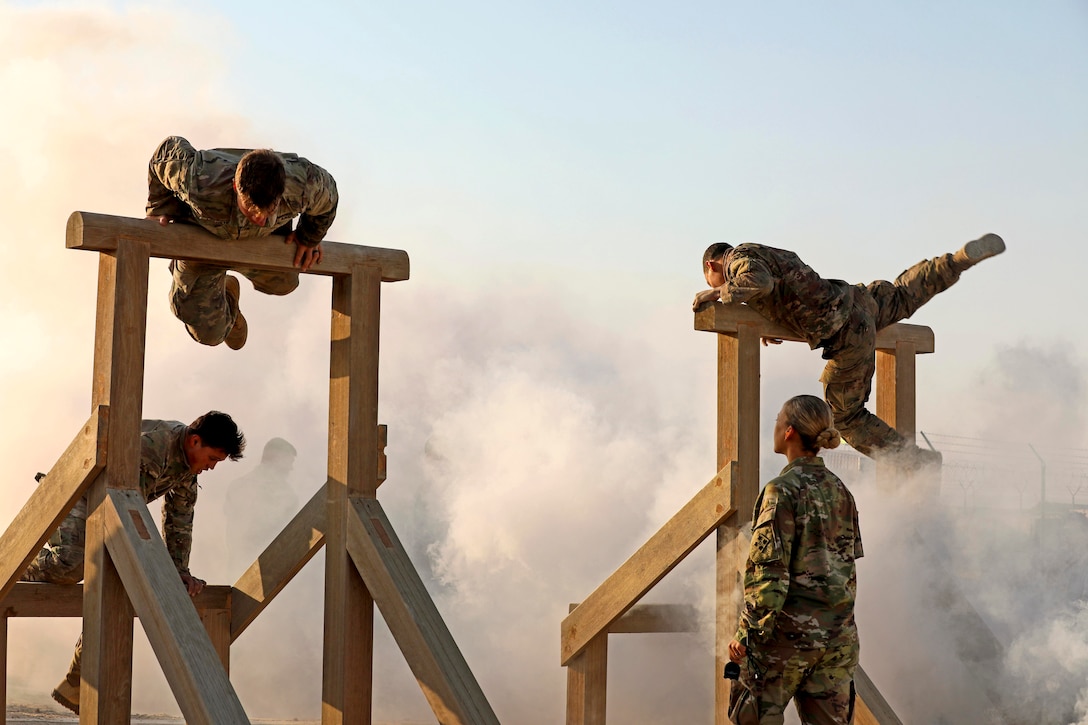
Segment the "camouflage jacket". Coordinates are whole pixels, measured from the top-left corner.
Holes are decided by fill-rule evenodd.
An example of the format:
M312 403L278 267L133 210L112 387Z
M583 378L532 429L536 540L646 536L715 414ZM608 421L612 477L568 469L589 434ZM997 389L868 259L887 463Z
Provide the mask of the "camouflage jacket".
M189 429L186 425L176 421L144 420L141 425L140 489L147 503L163 496L162 517L163 539L179 573L189 574L188 562L191 549L194 512L198 492L197 475L190 472L183 444Z
M314 246L320 243L335 219L338 197L335 181L327 171L296 154L279 153L285 164L287 174L285 191L278 207L263 226L254 225L239 211L232 184L238 162L247 149L218 149L198 151L184 138L171 135L160 144L149 161L147 216L168 216L180 221L196 223L214 235L224 239L240 239L267 236L301 214L295 233L297 241L306 246Z
M854 291L853 286L841 280L824 280L792 252L746 242L735 247L725 255L723 273L725 278L721 298L723 302L745 303L768 319L785 327L808 342L811 348L818 348L843 326L850 312Z
M855 560L863 556L856 505L852 496L841 480L827 469L820 457L803 457L794 460L762 490L756 502L751 545L744 578L744 606L736 639L751 646L774 639L794 644L799 649L810 649L857 640L854 616L856 589Z

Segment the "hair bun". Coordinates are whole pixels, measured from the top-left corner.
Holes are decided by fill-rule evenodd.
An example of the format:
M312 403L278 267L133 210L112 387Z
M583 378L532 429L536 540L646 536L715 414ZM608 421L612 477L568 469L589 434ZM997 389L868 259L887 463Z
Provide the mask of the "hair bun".
M838 447L841 442L841 436L839 431L833 427L829 427L823 431L817 436L816 443L819 448L824 449L833 449Z

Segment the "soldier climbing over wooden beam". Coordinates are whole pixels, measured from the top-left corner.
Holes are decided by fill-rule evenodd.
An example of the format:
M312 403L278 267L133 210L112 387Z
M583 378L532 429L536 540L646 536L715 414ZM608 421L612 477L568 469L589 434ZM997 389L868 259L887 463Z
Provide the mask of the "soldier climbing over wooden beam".
M194 513L198 490L197 474L214 469L219 462L228 459L235 461L243 457L246 439L230 415L212 410L187 426L177 421L143 420L141 426L140 490L147 502L165 496L162 511L163 540L190 597L204 590L205 582L191 575L188 564L191 547ZM30 565L22 577L23 581L75 584L84 578L87 500L85 496L80 499ZM78 714L80 698L80 679L82 667L82 639L81 635L68 673L51 694L57 702Z
M914 445L866 408L876 367L875 356L876 334L880 329L911 316L922 305L954 284L965 270L1006 250L1002 238L988 233L955 252L920 262L898 276L894 282L878 281L866 285L822 278L793 252L750 243L735 246L719 242L708 247L703 256L703 273L711 289L696 294L692 309L719 300L724 303L743 303L807 341L812 349L823 348L822 357L829 360L821 377L826 401L833 411L835 423L845 439L859 452L872 457L886 457L908 471L941 461L940 454Z
M184 138L172 136L162 141L149 162L147 218L157 218L163 225L173 222L195 223L221 239L241 239L286 234L286 243L296 244L295 266L305 271L322 259L321 243L336 216L338 195L334 178L322 168L297 155L269 150L217 149L198 151ZM286 296L299 285L298 273L227 267L185 260L172 260L173 283L170 294L171 309L194 339L209 346L225 342L232 349L240 349L246 342L249 328L239 308L240 284L237 277L225 275L230 268L249 279L258 292ZM292 219L300 217L297 228L292 232Z

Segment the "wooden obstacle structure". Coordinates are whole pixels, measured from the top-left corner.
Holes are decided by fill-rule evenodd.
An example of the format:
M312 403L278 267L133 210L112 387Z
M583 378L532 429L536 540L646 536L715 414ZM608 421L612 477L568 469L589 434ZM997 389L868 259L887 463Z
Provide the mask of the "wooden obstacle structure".
M728 643L735 633L743 598L743 576L750 544L743 528L750 523L759 488L760 382L761 339L800 340L796 335L742 305L709 304L695 314L695 330L718 333L717 462L720 472L648 541L565 618L561 627L561 663L568 668L566 725L606 725L607 635L620 631L681 631L673 619L671 630L661 627L660 618L639 618L646 623L640 630L623 624L626 612L713 531L716 535L715 723L726 725L730 682L722 677ZM877 338L876 413L912 442L915 436L915 355L934 352L933 332L927 327L898 323L879 331ZM855 722L859 725L902 725L869 677L859 666L855 679L858 696Z
M250 722L228 680L229 646L322 546L326 546L322 711L323 725L372 722L373 614L376 603L437 718L444 725L497 725L497 719L375 496L384 475L384 428L377 423L380 285L409 278L409 260L403 251L323 241L323 261L307 273L332 276L328 470L326 483L232 587L210 587L194 600L187 595L139 490L140 428L143 394L149 258L158 257L278 271L293 271L293 250L276 237L228 243L192 226L77 212L67 222L67 247L99 252L98 298L90 417L0 539L0 612L5 616L0 638L6 663L7 619L13 616L83 616L84 639L80 723L129 723L131 706L133 618L138 617L188 724L225 725ZM16 584L26 567L77 500L88 494L85 585Z

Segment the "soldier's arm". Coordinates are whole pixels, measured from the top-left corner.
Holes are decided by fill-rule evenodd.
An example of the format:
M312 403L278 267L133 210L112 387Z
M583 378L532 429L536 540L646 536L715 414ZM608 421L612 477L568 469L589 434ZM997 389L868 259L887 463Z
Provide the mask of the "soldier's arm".
M197 485L195 481L189 486L179 485L166 493L162 508L162 521L163 537L170 555L180 575L189 576L189 558L191 550L194 513L197 496Z
M295 238L298 244L309 247L317 246L324 238L335 219L338 202L338 193L335 181L327 171L314 164L309 164L305 189L306 207L302 213L295 234Z
M758 258L733 255L726 271L726 282L719 288L721 301L725 303L741 303L769 294L774 288L775 278L764 262Z
M745 588L743 610L735 639L743 645L768 641L773 633L776 617L784 605L790 582L789 564L795 525L793 514L789 507L780 501L776 485L772 482L766 486L759 499L744 580Z
M191 180L192 168L196 158L196 151L183 137L171 136L164 140L157 148L149 161L148 174L148 198L146 208L146 217L168 217L172 219L182 219L191 216L190 209L185 201Z

